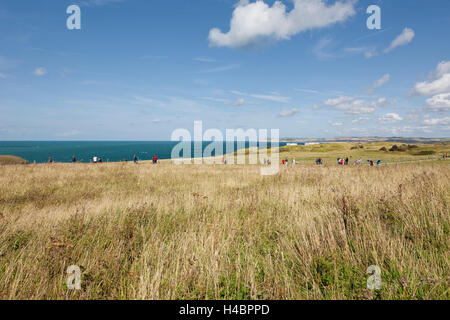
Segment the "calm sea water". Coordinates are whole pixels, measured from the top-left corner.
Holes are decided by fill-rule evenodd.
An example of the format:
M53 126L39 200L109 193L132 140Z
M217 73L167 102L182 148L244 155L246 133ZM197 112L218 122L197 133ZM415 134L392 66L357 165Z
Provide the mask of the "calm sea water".
M0 155L11 155L18 156L29 161L31 163L35 162L40 163L47 162L49 157L58 162L71 162L74 155L79 162L90 162L94 156L100 157L105 161L115 161L132 160L134 154L136 154L140 160L151 160L155 153L159 159L170 159L173 147L179 142L164 141L144 142L134 142L130 141L124 142L101 141L79 142L74 141L66 142L37 142L23 141L17 142L10 141L6 142L0 142ZM203 150L211 143L209 142L203 142ZM194 146L192 142L192 155L194 155ZM245 148L249 146L249 142L245 142ZM280 143L280 147L286 145L286 143ZM235 151L237 148L237 142L235 142ZM224 152L226 150L224 141Z

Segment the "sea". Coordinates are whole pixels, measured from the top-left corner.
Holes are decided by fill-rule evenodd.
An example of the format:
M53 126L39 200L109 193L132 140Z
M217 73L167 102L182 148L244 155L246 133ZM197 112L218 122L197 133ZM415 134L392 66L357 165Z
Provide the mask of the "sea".
M151 160L156 153L158 159L171 159L172 149L180 142L168 141L150 141L146 142L138 141L0 141L0 155L12 155L20 157L26 160L30 163L42 163L47 162L50 156L54 162L71 162L74 155L77 161L87 163L91 162L94 156L101 158L105 162L132 161L135 153L139 160ZM241 143L234 141L235 151L242 147L249 148L249 142ZM192 141L191 146L191 156L195 155L194 144ZM202 142L202 150L212 143L210 142ZM223 142L223 149L226 153L226 142ZM287 143L280 142L279 147L285 146ZM217 155L213 151L213 156ZM184 156L181 152L180 156ZM267 145L270 146L270 141Z

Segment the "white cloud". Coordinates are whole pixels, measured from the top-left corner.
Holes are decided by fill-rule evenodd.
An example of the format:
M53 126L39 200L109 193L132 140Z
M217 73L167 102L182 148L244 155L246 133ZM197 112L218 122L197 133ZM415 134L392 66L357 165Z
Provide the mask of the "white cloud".
M239 67L239 65L235 64L231 64L229 65L223 66L209 69L197 72L200 73L210 73L221 72L231 70Z
M254 94L250 94L250 98L251 97L258 99L268 100L271 101L284 103L288 103L290 99L290 97L281 96L275 95L268 95Z
M370 51L366 51L364 54L364 57L367 59L369 59L373 57L378 55L376 51L374 50L368 50Z
M375 102L369 102L361 99L357 99L353 97L342 96L338 98L333 99L329 99L323 103L326 106L331 107L336 110L343 111L348 114L368 114L372 113L380 106L386 104L386 99L382 98Z
M449 125L450 123L450 117L444 117L446 118L431 119L427 119L423 122L426 124L429 125Z
M205 62L209 63L211 62L215 62L216 60L210 58L204 57L198 57L193 59L196 61L201 62Z
M427 81L416 83L416 84L413 90L413 94L418 95L432 95L444 93L450 93L450 61L441 61L438 65L435 71L431 75L429 80Z
M322 0L293 0L294 4L294 8L289 12L284 4L280 1L275 1L272 7L271 7L263 1L250 2L249 0L241 0L236 6L233 13L230 24L230 30L226 33L222 33L220 29L215 28L210 30L209 37L210 45L220 47L245 47L258 43L263 40L287 40L291 37L304 31L318 28L322 28L339 22L343 22L355 14L353 1L337 1L332 5L328 5Z
M249 94L245 93L235 90L231 90L230 92L236 95L252 97L252 98L266 100L276 102L284 103L288 103L289 102L291 98L289 97L278 95L255 94Z
M320 92L316 90L306 89L301 89L297 88L293 90L306 93L316 94L319 94Z
M372 86L373 89L380 87L386 83L390 80L390 74L385 74L382 78L378 79Z
M343 123L341 122L333 122L335 123L330 123L331 126L336 127L343 126Z
M118 3L126 1L127 0L85 0L80 2L80 4L86 6L102 6L111 4Z
M289 117L293 116L298 113L300 112L300 110L293 108L295 109L289 110L285 110L279 113L278 116L281 117Z
M369 120L368 118L360 117L355 119L354 120L353 118L352 123L356 123L363 122Z
M400 46L406 45L407 44L411 42L415 36L415 34L414 30L407 28L405 28L400 35L395 38L392 42L389 47L384 50L385 54L391 51Z
M379 120L383 122L389 122L391 123L401 121L404 119L401 116L396 113L388 113L379 118Z
M33 73L34 75L38 76L42 76L46 74L47 74L47 72L46 68L42 67L38 67L40 68L35 69Z
M234 106L240 106L245 104L245 99L241 98L239 98L235 100L232 104Z
M447 73L440 78L436 80L429 82L421 82L416 84L414 88L414 93L420 95L430 95L448 92L450 92L450 73Z
M438 65L435 71L431 74L431 78L434 79L438 79L445 75L445 74L450 73L450 61L441 61Z
M447 94L442 94L436 95L431 98L427 99L425 104L427 108L428 108L433 111L437 112L441 112L450 111L450 93L445 93Z
M215 102L222 103L226 105L239 106L243 105L246 103L245 99L241 98L234 100L220 98L208 97L203 97L203 99Z

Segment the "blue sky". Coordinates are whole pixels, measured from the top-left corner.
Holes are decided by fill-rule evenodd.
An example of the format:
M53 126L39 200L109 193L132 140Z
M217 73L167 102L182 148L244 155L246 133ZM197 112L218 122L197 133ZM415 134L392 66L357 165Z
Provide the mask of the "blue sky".
M450 28L450 2L446 0L369 0L350 1L344 0L241 1L223 0L86 0L82 1L44 0L37 1L5 0L0 3L0 140L169 140L174 129L183 128L193 131L193 120L202 120L204 128L280 129L280 137L404 136L413 137L450 137L450 44L448 32ZM72 3L81 7L81 30L68 30L66 9ZM368 5L378 5L381 9L381 30L369 30L366 25Z

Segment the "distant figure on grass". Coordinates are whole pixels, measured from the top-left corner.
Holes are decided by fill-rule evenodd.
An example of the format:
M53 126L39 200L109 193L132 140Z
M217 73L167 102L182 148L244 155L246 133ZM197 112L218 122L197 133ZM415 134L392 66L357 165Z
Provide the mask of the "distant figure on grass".
M283 158L282 162L283 166L285 164L285 160Z
M136 154L134 154L133 159L134 163L137 164L138 162L138 158Z
M380 160L377 161L377 166L381 166L382 165L382 161Z
M374 165L374 161L372 160L369 161L371 167L375 166Z
M153 164L157 164L158 159L156 153L153 158Z
M99 157L95 156L93 158L93 163L98 163L98 158Z
M294 158L292 161L292 166L295 166L296 165L296 161Z
M323 163L322 159L321 158L317 158L319 159L316 159L316 165L322 165Z
M53 163L53 160L50 156L48 159L48 163Z
M76 163L76 159L75 154L72 158L72 163Z

